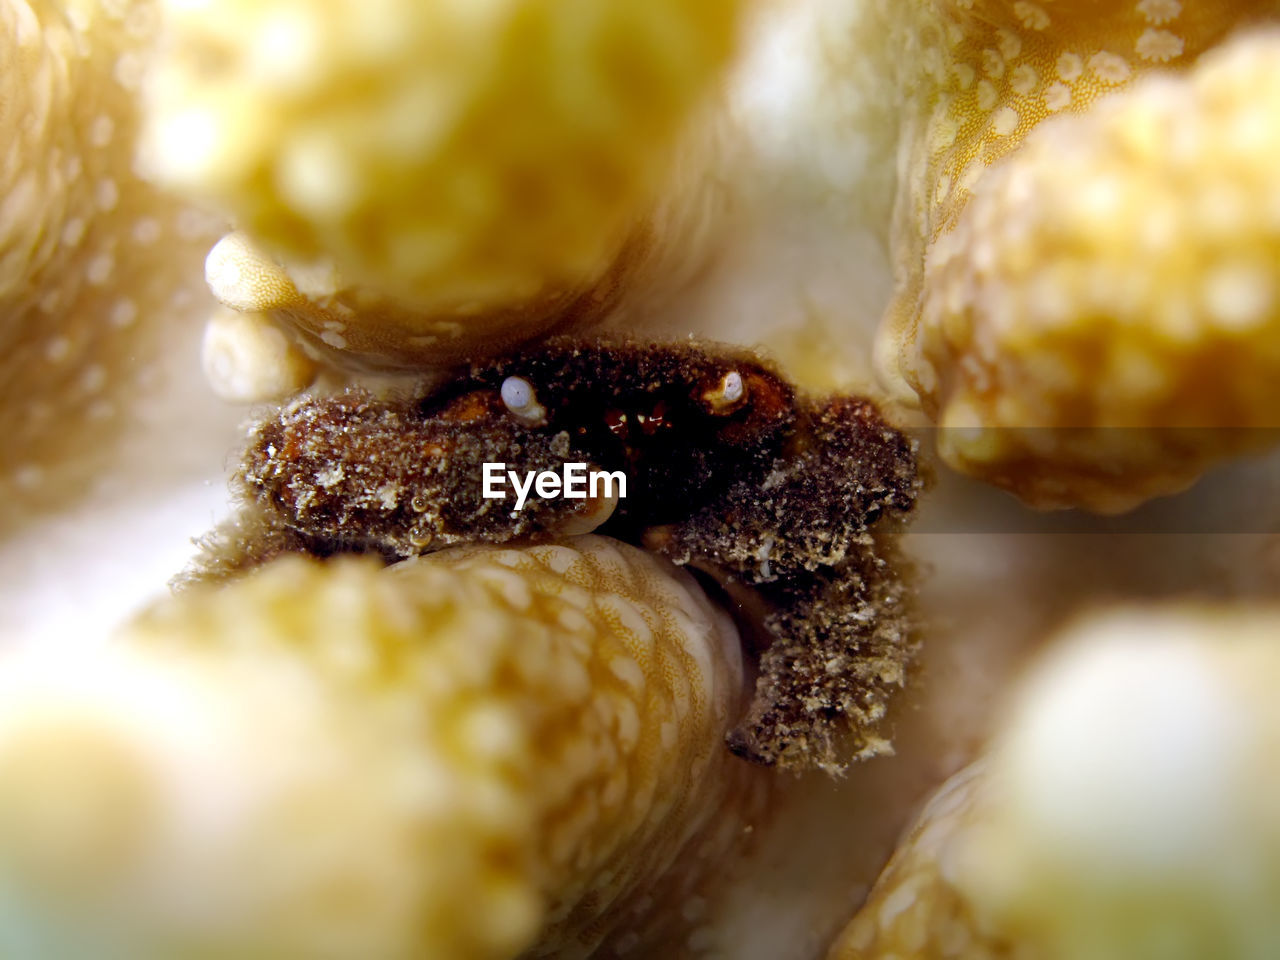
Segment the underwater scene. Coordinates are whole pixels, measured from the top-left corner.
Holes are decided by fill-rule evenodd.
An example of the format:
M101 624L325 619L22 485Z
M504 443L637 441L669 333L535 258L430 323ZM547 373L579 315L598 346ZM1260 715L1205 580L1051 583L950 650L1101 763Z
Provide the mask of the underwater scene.
M1279 0L0 0L0 958L39 960L1266 960L1280 957L1280 131Z

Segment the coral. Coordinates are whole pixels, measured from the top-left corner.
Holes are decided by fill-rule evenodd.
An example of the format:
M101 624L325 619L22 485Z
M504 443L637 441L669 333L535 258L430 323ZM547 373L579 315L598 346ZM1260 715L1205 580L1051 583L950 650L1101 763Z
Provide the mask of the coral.
M85 491L109 443L135 416L162 347L164 325L176 323L197 306L199 254L215 235L213 222L139 180L132 171L142 61L155 33L155 8L150 2L70 4L8 0L0 5L0 52L6 65L0 84L0 119L4 156L0 178L0 432L5 439L0 461L0 527L8 528Z
M1274 688L1280 669L1280 610L1272 607L1174 607L1111 611L1075 623L1023 685L986 756L943 786L912 828L865 904L829 954L830 960L900 957L1024 957L1030 960L1132 960L1226 956L1262 959L1280 951L1280 928L1274 909L1275 878L1280 870L1280 830L1273 809L1280 731Z
M241 312L222 307L216 309L206 324L202 346L202 363L205 376L213 390L224 400L240 403L256 403L287 398L308 386L318 372L314 361L269 318L259 313Z
M933 699L908 702L893 733L901 756L856 768L842 785L824 778L775 778L792 803L790 827L779 832L775 822L755 831L767 853L741 873L721 853L755 825L741 810L760 780L716 743L746 702L733 697L714 725L671 708L693 656L619 659L624 674L635 667L656 694L647 701L617 693L627 680L514 610L529 583L534 605L585 597L583 617L611 621L599 635L615 639L629 626L613 601L573 579L610 552L588 539L571 548L590 555L563 575L555 564L567 547L467 550L380 572L372 559L321 564L295 558L210 593L196 587L104 649L76 631L77 646L50 650L34 677L26 664L0 669L0 954L142 959L199 956L510 956L513 952L572 957L596 949L600 956L813 960L833 930L829 910L860 896L871 863L925 785L964 759L989 701L1031 632L1022 630L1096 592L1169 592L1188 584L1221 590L1226 568L1239 566L1239 553L1205 551L1198 540L1128 551L1115 537L1064 548L1063 539L1018 535L1016 547L973 528L989 515L993 491L976 491L951 516L968 524L965 534L920 539L916 549L936 586L929 649L942 652L924 671ZM1063 727L1080 735L1071 750L1030 736L1039 765L1011 793L988 772L1033 769L999 746L984 766L972 768L928 813L911 845L874 896L844 947L908 956L1050 948L1042 945L1070 930L1096 930L1109 945L1086 944L1075 954L1143 956L1128 936L1154 902L1163 929L1177 934L1204 917L1223 931L1266 930L1246 875L1237 914L1220 904L1225 883L1210 885L1218 851L1248 849L1257 859L1232 854L1228 868L1264 862L1274 847L1266 801L1276 793L1268 777L1271 740L1248 740L1243 771L1221 795L1224 839L1186 872L1193 897L1136 903L1151 875L1127 873L1126 840L1159 838L1143 851L1180 851L1206 833L1181 801L1213 800L1221 781L1207 763L1218 746L1230 753L1255 733L1268 738L1267 690L1241 691L1216 717L1239 717L1241 725L1206 746L1186 732L1203 720L1211 654L1172 685L1161 671L1167 650L1133 658L1141 668L1117 671L1121 695L1097 696L1095 686ZM1128 55L1135 83L1123 103L1144 107L1175 89L1180 100L1195 101L1205 76L1183 64L1218 43L1231 20L1263 5L1088 1L907 3L850 0L860 8L880 6L896 35L873 33L858 81L876 81L860 105L870 124L907 119L898 234L901 289L889 342L906 371L928 373L924 334L916 335L928 285L934 293L972 267L965 252L982 248L987 238L974 229L978 214L1040 229L1035 218L1075 208L1056 182L1033 182L1046 199L1010 207L1018 156L1041 159L1054 147L1090 168L1125 113L1092 95L1097 73L1120 80L1117 60L1095 59L1097 33ZM241 316L217 313L208 357L219 374L212 379L238 400L294 390L318 356L317 350L375 363L453 360L474 350L502 351L516 338L629 303L636 264L667 244L662 212L640 193L628 205L617 251L596 280L564 280L546 300L484 305L474 317L453 313L458 305L410 302L399 292L385 293L326 261L277 250L268 238L231 234L206 264L211 286ZM867 250L808 232L809 220L741 221L742 236L760 243L725 279L738 296L702 292L672 312L680 336L691 326L737 341L763 341L776 350L817 261L848 264L825 307L845 321L853 300L872 310L882 287L865 283ZM58 518L77 529L84 551L70 551L53 530L9 547L5 612L45 604L47 621L73 589L102 588L115 569L140 565L163 513L143 486L131 504L137 511ZM813 465L789 451L793 471L772 485L770 498L747 498L726 532L709 517L691 539L705 552L709 544L744 571L771 577L788 557L820 556L824 565L840 553L833 541L802 536L793 551L759 536L758 553L746 548L756 533L768 532L772 502L817 512L808 498ZM940 118L954 105L938 96L934 79L909 75L962 39L968 47L952 64L979 124L991 118L991 135L956 137L992 156L974 166L972 188L934 225L928 203L941 179L935 163L967 170L973 158L922 148L935 107ZM76 446L85 407L66 380L43 375L37 354L16 356L13 373L33 383L0 398L6 417L51 385L56 415L37 439ZM1062 835L1019 812L1043 808L1044 792L1069 799L1083 823L1070 830L1071 847L1095 858L1087 869L1054 872L1066 891L1043 881L1045 842ZM173 457L200 457L221 464L231 444L188 427L154 460L132 457L148 480ZM777 151L847 187L844 144L790 142L784 126ZM1189 758L1190 772L1162 777L1144 750L1116 734L1142 728L1134 714L1160 720L1151 736L1177 739L1160 757ZM814 328L807 342L817 368L861 351L865 339L854 329ZM1061 473L1071 482L1066 496L1039 485L1023 494L1096 505L1116 496L1113 483L1079 491L1084 479L1063 466L1061 447L1043 474ZM1006 133L1018 85L1068 115ZM536 423L550 408L547 384L528 379L533 394L498 389L499 399L515 418ZM862 608L837 591L797 611L795 624L819 634L828 605L855 622ZM1199 365L1214 341L1194 338L1184 357L1206 381L1205 393L1254 388L1253 378L1213 379L1218 369ZM949 344L950 326L928 341L946 388L967 383ZM117 269L140 271L122 290L140 291L169 270L138 248ZM686 752L662 735L696 726L705 736L707 767L682 766ZM1118 867L1129 889L1101 888L1119 908L1115 916L1089 901L1081 877L1094 886ZM159 218L136 237L159 237L174 252L193 222ZM493 752L489 708L520 717L514 738ZM843 500L814 530L840 523L863 525L869 504ZM1192 143L1202 153L1235 143L1229 128L1201 110L1201 129L1218 143ZM626 565L676 589L666 565L618 549ZM866 206L879 214L889 190L847 201L826 194L820 204L847 211ZM1172 295L1203 278L1199 266L1156 274ZM777 114L806 114L767 71L761 85L777 102ZM24 565L44 564L43 589L33 602L15 574ZM115 1L57 6L69 19L123 10ZM1257 678L1259 688L1271 674L1268 657L1242 658L1233 673ZM881 142L872 137L861 184L881 182ZM59 323L83 323L93 311L54 313L45 327L23 324L23 338ZM78 253L62 272L23 274L55 285L77 282ZM112 87L77 86L69 118ZM637 754L609 753L632 729L627 704L636 708ZM1158 82L1137 76L1164 56L1177 75ZM61 156L31 148L36 170L60 170ZM300 545L278 528L265 553L299 550ZM1142 776L1135 802L1115 802L1115 787ZM1155 710L1138 692L1173 689L1172 703ZM62 227L57 198L37 206L47 212L50 237ZM938 385L920 385L932 413L946 408ZM1248 954L1238 943L1213 942L1201 955ZM288 53L269 31L244 33L275 53ZM1149 203L1160 177L1126 186ZM737 386L722 378L715 402L732 406ZM1076 65L1060 56L1064 44L1093 50ZM85 62L69 56L52 60L82 79ZM1217 291L1238 310L1239 277ZM585 674L572 710L558 694ZM1111 339L1072 341L1072 359ZM1201 631L1229 632L1240 625L1223 615ZM98 343L82 359L91 365L116 350ZM1222 116L1244 117L1246 99L1234 96ZM933 738L910 735L911 724L947 728ZM735 696L741 679L731 662L721 676ZM997 58L1022 43L1022 61L1012 68ZM702 898L701 879L715 872L717 897ZM1197 471L1204 460L1199 448L1177 451ZM759 315L778 314L751 327L743 320L752 301ZM881 658L887 669L876 679L891 687L897 660ZM1134 266L1129 250L1103 249L1117 263ZM789 48L779 60L805 59L812 47ZM140 309L139 318L173 319L166 309ZM40 89L16 86L5 108ZM664 190L666 172L655 168L649 190ZM521 577L492 558L529 564ZM594 698L620 704L612 722ZM905 91L908 113L882 92ZM1167 35L1192 37L1180 56ZM956 838L961 856L934 855ZM1154 450L1158 480L1170 451ZM1052 94L1041 79L1065 69ZM820 655L798 661L816 676ZM843 479L862 482L864 460ZM1242 183L1259 170L1250 152ZM206 522L205 500L187 510ZM1002 356L1019 358L1017 344L1004 343ZM1054 42L1038 41L1047 17ZM1041 262L1057 252L1028 246ZM1200 230L1190 238L1207 246L1212 236ZM103 160L107 151L85 153L86 163ZM829 488L816 489L814 499L830 502ZM1127 496L1138 478L1119 478ZM245 349L252 363L226 359ZM1102 733L1080 718L1100 717ZM622 808L606 806L621 788ZM779 183L779 207L792 201ZM669 155L677 136L654 152ZM252 109L240 113L245 124L257 120ZM1042 783L1043 790L1027 801L1027 790ZM1265 35L1247 41L1262 50Z
M151 88L146 163L161 182L224 208L252 240L226 252L237 276L275 275L285 299L254 298L223 276L214 286L220 297L289 319L349 360L410 363L460 358L535 335L560 322L603 312L652 248L703 224L701 157L716 136L714 123L686 133L734 49L742 0L684 3L673 0L502 0L498 3L328 0L239 1L215 4L166 3L169 36Z
M109 957L266 956L502 958L516 955L582 957L634 909L627 896L652 889L690 843L720 837L703 855L721 855L740 830L721 829L758 794L751 768L728 755L720 741L741 699L743 679L736 632L682 573L649 555L600 537L517 550L463 548L384 569L364 558L315 561L288 557L223 587L192 589L142 615L107 646L84 651L78 661L10 660L0 675L0 941L6 954ZM684 869L673 887L684 889L696 870Z
M1270 118L1280 106L1280 35L1258 27L1223 43L1233 28L1280 14L1275 2L1018 3L977 1L897 4L889 15L908 72L900 80L906 103L895 233L896 294L882 333L880 360L886 376L919 400L940 425L939 450L951 465L1010 489L1037 507L1081 506L1110 513L1189 485L1208 464L1268 440L1252 428L1277 426L1270 418L1280 283L1274 264L1280 241L1280 188L1271 159L1279 144Z

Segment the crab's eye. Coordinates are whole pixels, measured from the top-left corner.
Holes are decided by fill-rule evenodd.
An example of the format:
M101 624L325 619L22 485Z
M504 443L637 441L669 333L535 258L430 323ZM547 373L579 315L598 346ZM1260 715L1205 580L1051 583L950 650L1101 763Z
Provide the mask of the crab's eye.
M702 396L714 413L726 413L739 404L745 399L747 391L746 384L740 372L735 370L727 373L722 377L716 386L704 392Z
M605 413L605 424L609 431L614 435L623 439L627 439L629 433L628 420L627 414L619 410L611 409Z
M745 391L744 382L739 372L731 371L722 379L721 386L724 402L729 403L735 403L743 398Z
M647 416L642 414L637 416L637 420L646 436L654 436L658 431L670 427L670 423L666 418L666 404L660 400Z
M547 422L547 411L539 402L533 385L522 377L512 376L504 380L500 389L501 400L510 413L522 423L532 426L542 426Z

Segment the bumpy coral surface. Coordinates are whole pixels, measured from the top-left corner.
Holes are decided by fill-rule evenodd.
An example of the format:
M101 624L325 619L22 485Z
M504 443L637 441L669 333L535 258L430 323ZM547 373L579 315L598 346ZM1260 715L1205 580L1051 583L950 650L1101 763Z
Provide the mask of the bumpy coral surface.
M148 163L167 184L222 204L258 246L221 272L214 286L225 301L242 300L251 276L278 274L284 298L255 300L252 307L290 317L316 340L358 356L405 360L462 356L504 338L528 337L571 314L596 313L615 298L622 275L646 255L653 236L690 211L662 211L654 191L676 176L672 152L734 48L741 0L714 0L693 4L669 0L501 0L497 3L336 0L238 0L230 3L166 3L169 44L153 86Z
M682 573L642 552L600 537L518 551L466 548L384 570L367 561L286 559L226 587L192 591L153 610L77 663L10 661L0 677L0 943L7 955L77 957L267 956L505 958L527 949L532 955L583 956L619 923L628 894L652 889L714 812L724 819L752 794L741 775L751 768L726 754L721 741L743 687L736 632Z
M1279 312L1280 186L1272 160L1278 144L1274 117L1280 106L1280 35L1256 29L1213 50L1237 27L1280 15L1275 2L1145 0L1123 3L972 1L894 4L885 25L908 66L901 82L906 105L895 229L897 293L883 334L881 364L941 424L940 452L954 466L1009 488L1037 506L1081 505L1109 512L1187 486L1209 463L1257 444L1259 437L1225 429L1272 426Z
M202 364L207 382L222 399L238 403L256 403L287 398L309 385L317 374L316 364L272 319L258 312L239 312L223 306L215 310L206 323L202 345Z
M97 448L127 422L152 370L157 329L189 312L202 250L213 237L208 221L137 179L132 168L143 57L155 34L155 8L150 2L69 4L15 0L0 4L0 51L5 67L0 82L0 153L0 436L0 527L10 527L35 507L51 506L91 482Z
M952 779L929 804L863 907L830 953L831 960L903 957L1025 957L1031 960L1099 960L1275 956L1280 945L1274 898L1280 867L1280 832L1274 812L1280 720L1273 691L1280 665L1280 613L1274 608L1174 608L1098 615L1075 626L1026 684L987 757Z

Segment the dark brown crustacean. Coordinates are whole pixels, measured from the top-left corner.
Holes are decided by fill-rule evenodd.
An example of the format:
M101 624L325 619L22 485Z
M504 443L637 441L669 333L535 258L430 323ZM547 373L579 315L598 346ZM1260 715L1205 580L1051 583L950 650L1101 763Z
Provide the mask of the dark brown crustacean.
M393 560L463 543L534 542L595 530L648 548L698 572L736 613L758 655L756 694L746 715L727 738L731 750L758 763L840 770L848 759L884 752L888 741L876 732L893 689L901 686L914 651L905 570L895 540L921 488L913 442L885 422L871 400L846 395L810 400L749 351L696 342L653 344L556 338L520 354L475 364L433 389L406 396L378 397L364 390L297 399L255 427L237 479L247 506L241 515L208 537L198 577L223 575L283 552L371 552ZM594 490L580 499L515 493L516 478L560 470L570 463L625 477L625 497ZM486 495L484 464L499 464L513 476Z

